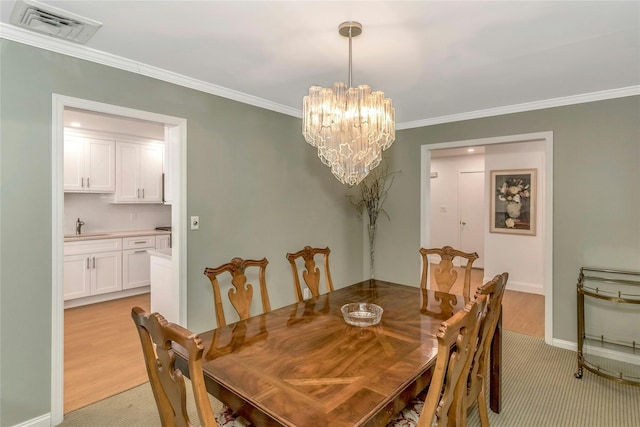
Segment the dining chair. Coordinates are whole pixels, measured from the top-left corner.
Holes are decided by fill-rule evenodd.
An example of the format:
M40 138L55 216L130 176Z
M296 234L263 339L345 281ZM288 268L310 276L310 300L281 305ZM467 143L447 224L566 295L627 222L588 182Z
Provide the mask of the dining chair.
M294 282L294 286L298 302L304 301L303 295L298 267L298 260L302 259L304 262L304 269L302 272L302 277L306 285L311 292L312 296L317 298L320 294L321 273L320 269L316 267L315 259L316 255L322 255L322 261L324 269L324 275L327 292L331 292L334 290L329 267L329 259L330 249L327 247L323 249L319 248L313 248L309 246L305 246L302 250L294 253L287 253L286 257L291 265Z
M260 260L245 260L236 256L229 262L215 268L205 268L204 273L210 280L213 288L214 301L216 317L218 327L226 326L226 322L220 290L220 284L217 276L227 271L231 276L231 286L228 292L229 299L232 305L235 309L241 321L250 317L250 309L253 298L253 285L247 282L247 278L245 274L245 270L250 267L257 267L259 274L259 283L263 312L267 312L271 311L265 276L266 268L268 261L265 257Z
M503 274L497 275L491 280L476 290L476 299L480 296L486 296L488 299L487 306L487 313L480 326L478 343L475 353L473 357L468 379L467 390L465 398L465 409L469 410L477 401L481 424L484 427L489 427L489 422L486 397L487 393L487 376L490 350L493 335L496 329L501 311L501 307L504 293L509 275L506 271Z
M466 260L462 295L468 298L470 296L471 271L473 262L480 257L476 252L468 253L455 249L450 246L445 246L441 248L420 248L420 253L422 257L422 265L421 288L426 289L429 276L429 255L436 255L440 258L440 262L438 266L434 268L433 274L438 290L449 293L457 279L458 273L454 268L453 262L456 257Z
M442 323L436 336L438 345L435 367L424 402L418 398L413 399L403 410L392 417L386 427L406 427L410 426L425 427L439 426L448 427L466 427L466 413L464 405L468 375L477 341L479 327L483 318L486 314L487 302L487 296L482 296L467 303L464 309L457 312L450 318Z
M175 356L173 352L173 342L187 349L189 371L195 404L198 416L203 427L213 427L217 426L232 427L243 427L251 425L240 417L236 417L228 407L224 406L222 410L214 413L210 403L204 380L204 376L202 364L203 346L199 336L180 326L169 322L159 313L146 313L141 307L132 307L131 315L138 331L143 351L148 376L157 406L162 427L192 427L187 411L186 399L187 395L184 377L181 371L175 367Z

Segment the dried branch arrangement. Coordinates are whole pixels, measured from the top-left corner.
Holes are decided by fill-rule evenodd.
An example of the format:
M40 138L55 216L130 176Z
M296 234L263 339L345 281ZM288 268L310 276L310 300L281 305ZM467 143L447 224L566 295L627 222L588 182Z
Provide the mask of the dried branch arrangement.
M368 230L370 249L370 272L371 278L374 278L375 241L378 219L381 213L390 220L388 213L382 208L385 202L394 179L394 175L397 171L391 172L388 163L388 159L384 158L381 164L369 173L359 185L360 192L360 196L357 200L353 200L355 196L349 196L350 201L356 208L361 216L366 209L369 220Z

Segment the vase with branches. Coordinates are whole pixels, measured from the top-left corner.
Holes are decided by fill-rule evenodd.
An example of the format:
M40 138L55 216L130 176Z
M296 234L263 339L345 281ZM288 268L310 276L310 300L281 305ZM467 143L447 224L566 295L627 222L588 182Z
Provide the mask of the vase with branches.
M351 203L355 206L361 216L365 210L369 219L368 230L370 256L370 277L374 279L375 245L378 218L381 214L385 216L390 220L388 213L384 210L383 205L386 200L394 179L395 172L390 171L387 157L384 158L380 165L371 171L358 185L360 192L359 196L349 196Z

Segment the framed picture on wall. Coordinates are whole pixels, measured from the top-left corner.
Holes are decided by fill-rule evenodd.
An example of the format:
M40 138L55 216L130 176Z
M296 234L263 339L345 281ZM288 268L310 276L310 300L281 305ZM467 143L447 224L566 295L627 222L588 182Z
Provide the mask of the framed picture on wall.
M490 218L490 232L497 233L536 235L536 169L517 169L515 170L491 170L491 192L492 196Z

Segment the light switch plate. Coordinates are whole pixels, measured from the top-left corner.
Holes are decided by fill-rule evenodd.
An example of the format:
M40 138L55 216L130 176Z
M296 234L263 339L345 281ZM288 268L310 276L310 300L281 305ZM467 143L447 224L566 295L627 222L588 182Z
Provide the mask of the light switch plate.
M199 216L191 216L190 228L191 230L195 230L199 229Z

